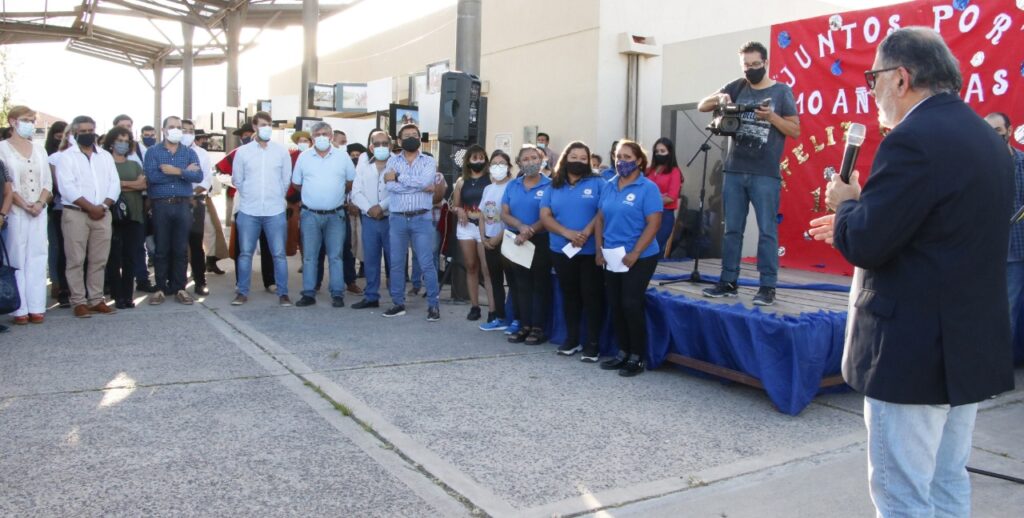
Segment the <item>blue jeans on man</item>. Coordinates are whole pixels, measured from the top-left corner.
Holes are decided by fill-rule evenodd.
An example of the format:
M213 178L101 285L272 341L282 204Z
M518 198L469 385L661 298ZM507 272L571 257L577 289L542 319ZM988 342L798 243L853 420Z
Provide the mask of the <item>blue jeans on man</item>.
M346 226L344 222L347 217L344 212L336 212L322 215L303 208L300 217L300 221L303 250L303 282L302 297L314 297L316 292L319 259L321 250L326 254L329 270L328 289L331 297L343 297L345 288L342 270L341 248L346 234Z
M157 289L167 295L172 295L185 288L188 262L188 242L189 232L192 226L192 214L189 200L170 203L161 199L151 199L154 236L156 242L155 253L153 258Z
M776 288L779 262L778 257L778 246L777 219L780 199L781 179L769 176L726 172L724 176L723 195L723 205L725 216L725 233L723 241L721 281L735 283L739 276L739 265L741 260L743 236L750 205L753 205L759 231L757 254L757 266L760 273L760 287Z
M273 261L277 293L279 297L288 295L288 282L287 259L285 249L287 226L287 220L284 212L271 216L252 216L239 211L235 218L236 229L239 236L239 251L237 263L238 282L237 289L238 294L245 296L249 295L252 273L252 259L262 230L266 235Z
M978 407L977 403L957 406L891 403L865 397L864 416L868 431L869 475L870 494L879 516L922 517L961 517L971 515L971 487L966 465L970 456L973 430Z
M414 216L407 216L393 213L390 217L391 276L390 291L395 305L405 305L405 266L407 262L409 245L412 244L416 259L426 284L428 303L431 308L437 308L439 303L439 288L435 261L434 246L436 232L431 213L428 212Z
M1021 297L1024 296L1024 260L1019 261L1011 261L1007 262L1007 281L1009 308L1009 312L1011 331L1011 343L1015 345L1017 342L1017 328L1021 307Z
M363 214L361 220L363 253L364 261L364 273L366 280L364 296L367 301L374 302L379 301L380 295L381 257L385 257L385 270L390 279L390 254L391 250L390 237L390 218L375 219Z

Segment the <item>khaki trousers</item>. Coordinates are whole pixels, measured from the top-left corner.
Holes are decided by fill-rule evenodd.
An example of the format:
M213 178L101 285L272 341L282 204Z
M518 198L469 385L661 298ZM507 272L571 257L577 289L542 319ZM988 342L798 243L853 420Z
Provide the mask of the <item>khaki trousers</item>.
M66 275L70 292L70 301L73 306L87 304L93 306L103 301L103 289L105 269L109 254L112 232L110 212L106 212L101 220L93 220L83 211L64 208L61 222L64 239L66 262Z

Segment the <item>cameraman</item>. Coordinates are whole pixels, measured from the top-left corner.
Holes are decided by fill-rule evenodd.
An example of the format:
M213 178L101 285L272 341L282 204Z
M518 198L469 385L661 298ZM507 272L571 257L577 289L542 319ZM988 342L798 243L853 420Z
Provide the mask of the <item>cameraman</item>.
M721 280L713 287L702 290L705 296L715 298L736 296L744 228L750 204L753 204L759 230L757 261L760 278L760 288L753 300L754 305L774 305L778 266L777 217L781 184L780 161L786 137L798 138L800 129L794 97L790 87L767 77L767 49L760 43L748 42L739 50L744 77L734 81L701 101L698 107L700 112L717 111L732 103L746 106L747 111L740 113L741 124L732 139L724 166L723 200L726 226L723 243Z

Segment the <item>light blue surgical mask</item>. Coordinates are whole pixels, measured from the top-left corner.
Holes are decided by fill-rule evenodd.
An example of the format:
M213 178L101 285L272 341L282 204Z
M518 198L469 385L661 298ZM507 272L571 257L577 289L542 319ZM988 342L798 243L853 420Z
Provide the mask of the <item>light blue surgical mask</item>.
M114 152L119 155L123 156L127 156L130 148L129 142L119 141L114 143L113 148Z
M33 135L35 131L34 123L25 121L18 121L16 130L17 130L18 135L25 139L30 139Z
M304 152L309 149L310 145L306 142L298 142L297 147L300 152Z
M373 151L374 159L378 161L384 161L389 159L391 155L389 146L384 146L382 147L375 147Z
M263 126L258 128L258 135L259 139L265 142L270 140L272 135L272 126Z
M321 135L314 138L314 145L317 150L321 152L327 151L331 146L331 139L326 136Z

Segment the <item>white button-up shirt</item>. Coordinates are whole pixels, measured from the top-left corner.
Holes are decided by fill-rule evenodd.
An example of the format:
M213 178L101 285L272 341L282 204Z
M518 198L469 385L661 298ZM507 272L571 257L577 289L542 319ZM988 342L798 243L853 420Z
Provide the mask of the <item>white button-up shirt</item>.
M237 201L238 211L251 216L262 217L278 215L284 212L286 208L285 196L290 185L292 169L290 156L284 147L274 142L267 142L264 148L257 140L253 141L237 149L233 160L232 179L233 186L238 190Z
M108 199L116 201L120 194L120 179L112 155L101 148L95 147L91 157L86 156L78 145L70 147L60 154L56 167L58 186L63 204L67 206L75 206L74 202L81 197L93 204L98 205Z
M208 152L200 146L194 144L190 147L197 155L203 175L203 181L199 183L193 183L193 189L200 187L209 192L212 186L213 168Z
M371 162L361 161L356 169L356 177L352 189L352 201L360 210L363 214L367 214L368 210L378 204L387 216L390 198L386 185L383 172L387 170L386 167L379 172L377 168L377 161Z

